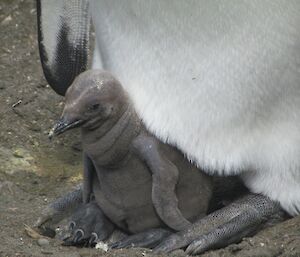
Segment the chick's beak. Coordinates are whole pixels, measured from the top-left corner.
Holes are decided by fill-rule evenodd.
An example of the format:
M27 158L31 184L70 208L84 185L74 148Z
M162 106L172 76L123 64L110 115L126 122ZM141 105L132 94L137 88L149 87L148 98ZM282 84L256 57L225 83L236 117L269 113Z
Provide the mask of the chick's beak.
M48 136L50 140L53 136L58 135L68 130L73 128L78 127L84 123L84 121L79 119L73 120L69 120L64 117L60 118L62 119L59 119L50 131L48 135Z

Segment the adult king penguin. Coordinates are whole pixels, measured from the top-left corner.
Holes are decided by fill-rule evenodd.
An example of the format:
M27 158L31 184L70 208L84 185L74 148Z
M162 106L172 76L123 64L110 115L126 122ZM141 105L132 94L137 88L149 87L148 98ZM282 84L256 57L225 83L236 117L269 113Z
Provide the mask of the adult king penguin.
M225 2L217 0L208 1L202 0L129 1L91 0L54 1L38 0L39 46L44 73L49 83L56 92L63 96L75 76L87 68L90 15L94 24L96 41L92 68L107 69L117 76L131 96L137 111L149 130L164 141L176 146L184 152L190 160L211 174L230 175L238 173L253 194L241 201L228 206L221 212L222 224L215 229L203 235L199 227L205 220L199 221L193 228L175 235L161 244L156 251L168 251L189 245L188 252L195 253L214 247L218 247L243 235L249 226L259 223L261 218L275 208L277 202L292 216L300 213L300 26L300 1L294 0L230 0Z

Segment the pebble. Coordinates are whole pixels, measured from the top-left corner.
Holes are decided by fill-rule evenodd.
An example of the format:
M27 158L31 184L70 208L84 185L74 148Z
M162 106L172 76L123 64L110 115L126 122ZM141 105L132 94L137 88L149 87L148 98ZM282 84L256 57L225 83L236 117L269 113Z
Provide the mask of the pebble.
M107 252L109 250L108 246L109 245L103 242L104 241L100 241L96 244L95 248L97 249L104 250L102 251Z
M4 26L8 24L12 21L12 16L10 15L8 16L1 21L1 25L5 25Z
M41 253L49 255L53 255L55 253L53 251L45 250L41 250Z
M40 238L40 240L39 238L37 242L38 244L38 245L42 247L45 246L49 245L49 240L48 240L44 238Z
M13 153L13 156L17 158L24 158L24 151L20 148L16 149Z

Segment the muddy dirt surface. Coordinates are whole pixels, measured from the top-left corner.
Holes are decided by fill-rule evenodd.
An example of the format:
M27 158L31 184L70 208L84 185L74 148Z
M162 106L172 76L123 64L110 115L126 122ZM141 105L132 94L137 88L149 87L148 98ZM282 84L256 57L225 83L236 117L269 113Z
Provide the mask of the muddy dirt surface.
M55 94L49 87L43 77L39 60L36 36L36 12L34 1L0 0L0 36L1 40L0 49L0 94L1 98L0 105L0 237L0 256L125 256L152 256L150 251L143 249L136 249L112 251L105 253L100 250L83 248L63 247L57 239L48 239L49 244L40 246L37 240L30 237L25 233L24 224L32 226L43 208L54 199L72 188L77 184L81 177L81 161L80 142L77 130L51 142L47 139L47 134L54 122L58 118L63 106L63 98ZM300 217L296 217L261 232L252 238L246 238L239 244L235 244L223 249L209 252L203 255L207 257L228 256L262 256L266 257L285 256L300 256ZM166 256L186 256L182 250Z

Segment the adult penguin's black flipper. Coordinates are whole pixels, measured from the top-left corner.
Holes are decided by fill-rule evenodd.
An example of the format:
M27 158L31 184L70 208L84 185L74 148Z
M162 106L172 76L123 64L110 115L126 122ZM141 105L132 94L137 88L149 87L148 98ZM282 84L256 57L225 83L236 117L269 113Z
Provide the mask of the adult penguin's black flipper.
M88 7L88 0L37 0L38 41L39 45L40 56L44 74L50 86L60 95L64 95L67 89L71 84L76 76L85 70L86 70L88 61L88 49L89 35L90 17Z

